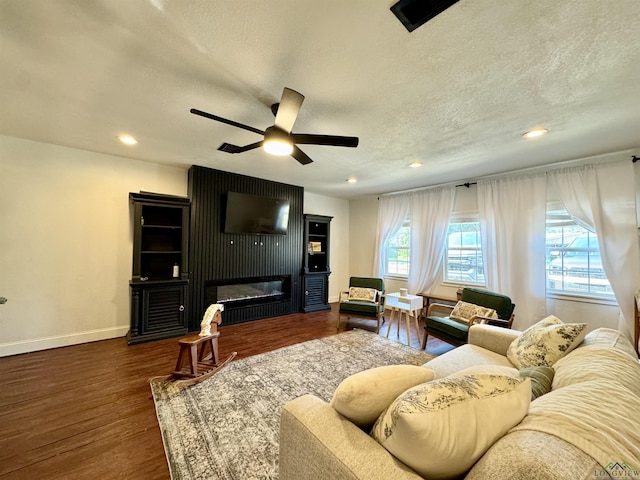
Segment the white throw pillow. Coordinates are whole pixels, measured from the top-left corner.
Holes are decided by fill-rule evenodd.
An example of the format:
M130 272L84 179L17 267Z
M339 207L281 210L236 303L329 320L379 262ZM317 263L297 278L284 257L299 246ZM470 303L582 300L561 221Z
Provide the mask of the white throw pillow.
M362 301L375 303L377 300L378 290L374 288L354 287L350 287L349 292L348 301Z
M462 301L458 301L449 316L449 318L466 323L468 323L475 315L498 319L497 312L493 309Z
M371 436L393 455L425 478L438 479L457 477L465 472L500 438L511 428L519 423L526 414L530 403L531 388L529 379L518 379L506 376L488 375L470 375L443 378L411 388L398 397L380 417L373 427Z
M507 358L519 369L534 366L553 366L555 362L570 352L582 342L587 332L587 323L574 323L566 324L556 317L551 315L533 325L526 330L509 345L507 352Z
M427 368L411 365L390 365L369 369L350 376L343 380L337 388L330 403L335 410L363 429L371 426L385 409L390 405L397 396L412 387L433 379L435 375L433 371Z

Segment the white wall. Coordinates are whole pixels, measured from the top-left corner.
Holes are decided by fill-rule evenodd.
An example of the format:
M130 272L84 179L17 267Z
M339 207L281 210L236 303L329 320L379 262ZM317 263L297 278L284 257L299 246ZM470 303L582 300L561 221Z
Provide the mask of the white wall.
M352 274L365 274L370 275L372 268L378 204L376 198L372 199L351 200L350 204L351 214L351 267ZM605 327L617 329L619 313L619 307L583 301L573 301L556 298L547 298L547 313L556 315L565 322L589 322L590 329ZM460 187L456 189L456 199L453 212L462 212L477 211L477 205L476 186L468 188ZM455 298L458 285L440 283L431 293ZM387 292L397 291L400 287L407 287L406 280L389 277L385 277L385 287ZM358 219L362 219L362 223L358 223Z
M349 230L350 220L349 201L341 199L305 192L303 213L321 215L333 217L330 226L330 264L331 274L329 278L329 302L338 302L340 291L348 287L350 264L349 266L350 248Z
M129 330L129 283L132 265L132 232L128 194L142 190L179 195L187 195L187 169L61 147L4 136L0 136L0 294L9 300L0 307L0 356L9 355L91 341L122 336Z

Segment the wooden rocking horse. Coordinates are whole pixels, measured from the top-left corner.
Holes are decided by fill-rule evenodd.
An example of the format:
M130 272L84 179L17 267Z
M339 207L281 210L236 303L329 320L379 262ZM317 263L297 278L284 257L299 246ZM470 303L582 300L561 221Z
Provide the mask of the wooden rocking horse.
M223 362L219 362L218 341L220 334L217 330L217 326L222 322L221 313L225 307L221 304L212 304L207 309L202 320L200 333L184 337L179 339L180 351L174 372L166 378L170 380L176 380L176 385L185 387L199 383L211 377L237 356L237 352L232 352Z

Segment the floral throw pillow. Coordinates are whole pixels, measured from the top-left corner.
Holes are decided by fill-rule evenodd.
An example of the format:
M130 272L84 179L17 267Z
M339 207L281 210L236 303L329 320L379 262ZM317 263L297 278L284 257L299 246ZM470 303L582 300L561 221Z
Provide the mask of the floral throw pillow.
M493 318L498 318L497 312L493 309L462 301L458 301L453 310L449 316L451 319L462 322L468 323L475 315Z
M376 303L377 299L378 290L372 288L354 287L350 287L349 292L348 301L362 301Z
M393 455L425 478L438 479L458 477L463 474L500 438L525 417L529 408L531 393L530 380L498 375L467 375L458 377L446 377L410 388L398 397L380 416L372 429L371 436Z
M507 358L519 369L534 366L553 366L554 363L567 354L582 342L587 332L587 323L572 323L566 324L556 317L551 315L533 325L526 330L509 345L507 352Z

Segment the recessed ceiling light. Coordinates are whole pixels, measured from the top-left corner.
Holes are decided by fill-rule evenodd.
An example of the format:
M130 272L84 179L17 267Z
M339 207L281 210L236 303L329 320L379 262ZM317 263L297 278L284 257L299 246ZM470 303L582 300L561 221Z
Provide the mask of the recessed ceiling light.
M411 168L418 168L422 166L424 164L420 161L415 161L409 164L410 169Z
M356 183L357 181L357 179L353 177L349 177L351 178L346 179L346 182L351 183Z
M127 145L134 145L138 143L137 139L129 135L121 135L117 137L121 142Z
M529 131L524 134L523 133L523 137L528 138L533 138L538 137L544 135L548 133L548 129L542 128L537 128Z

